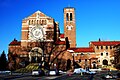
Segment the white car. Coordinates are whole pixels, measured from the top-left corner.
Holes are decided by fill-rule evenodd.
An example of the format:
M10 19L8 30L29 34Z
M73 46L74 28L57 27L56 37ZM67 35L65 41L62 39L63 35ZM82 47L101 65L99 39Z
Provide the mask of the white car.
M82 68L78 68L74 69L74 72L72 72L78 74L83 73L87 73L85 72L87 71Z
M10 74L12 72L10 71L0 71L0 74Z
M59 70L59 74L64 74L67 73L61 70Z
M35 75L39 75L39 71L38 70L34 70L33 72L32 70L32 75L35 76Z
M74 73L79 74L81 73L86 74L96 74L96 72L92 71L86 71L85 69L81 68L76 68L75 70L74 68Z
M52 70L54 71L50 71L49 74L50 75L56 75L56 71Z
M53 69L49 71L49 75L58 75L59 73L57 69Z
M96 74L96 72L92 71L86 71L87 74Z

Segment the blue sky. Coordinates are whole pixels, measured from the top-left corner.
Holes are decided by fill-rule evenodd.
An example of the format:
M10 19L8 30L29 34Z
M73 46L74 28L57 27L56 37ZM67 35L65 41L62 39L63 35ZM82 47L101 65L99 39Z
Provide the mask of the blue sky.
M76 33L77 46L80 47L85 47L89 45L88 43L91 41L97 41L100 37L102 41L103 40L120 40L120 30L119 32L120 26L120 0L0 0L0 41L0 52L1 54L4 49L7 55L8 51L8 44L15 38L18 40L22 39L21 38L21 23L24 18L31 15L32 14L36 11L39 10L49 16L55 19L55 21L58 21L61 32L62 33L64 32L63 19L63 8L70 6L75 8L76 10Z

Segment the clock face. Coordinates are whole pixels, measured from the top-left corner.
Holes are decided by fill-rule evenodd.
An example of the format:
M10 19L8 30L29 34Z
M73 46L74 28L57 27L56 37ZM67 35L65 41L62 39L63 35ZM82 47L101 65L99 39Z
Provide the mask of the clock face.
M42 39L43 37L43 31L41 27L33 27L31 30L31 36L36 39Z

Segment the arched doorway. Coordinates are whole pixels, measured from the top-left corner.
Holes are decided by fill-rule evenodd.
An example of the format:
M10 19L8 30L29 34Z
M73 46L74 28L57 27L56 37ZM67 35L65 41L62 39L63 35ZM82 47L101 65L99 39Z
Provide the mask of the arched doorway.
M34 47L34 49L33 47L29 53L29 61L33 63L38 62L40 62L42 58L43 49L42 51L42 49L38 47Z
M93 65L93 69L96 69L97 68L96 63L94 60L92 63Z
M105 58L103 61L103 65L108 65L108 62Z

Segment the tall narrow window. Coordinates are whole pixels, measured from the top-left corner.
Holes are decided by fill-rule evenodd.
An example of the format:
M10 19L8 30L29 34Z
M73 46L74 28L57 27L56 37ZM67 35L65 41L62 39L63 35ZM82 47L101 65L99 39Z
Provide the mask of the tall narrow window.
M106 53L106 56L108 56L108 53Z
M69 16L67 12L66 16L66 20L69 21Z
M44 20L42 20L42 26L44 24Z
M101 46L101 49L103 49L103 46Z
M108 46L106 46L106 49L108 49Z
M110 46L110 49L112 49L112 46Z
M33 25L33 21L32 19L32 23Z
M103 56L103 53L101 53L101 56Z
M96 46L97 49L99 49L99 46Z
M72 21L72 13L70 13L70 21Z
M37 19L37 24L39 24L39 21Z

